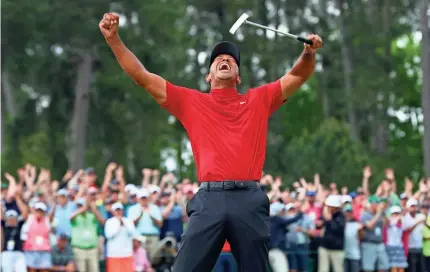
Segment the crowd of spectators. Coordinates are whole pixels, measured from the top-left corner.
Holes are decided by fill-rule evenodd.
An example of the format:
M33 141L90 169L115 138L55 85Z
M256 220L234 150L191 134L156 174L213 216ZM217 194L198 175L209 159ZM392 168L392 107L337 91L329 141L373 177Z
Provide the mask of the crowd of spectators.
M404 190L399 194L393 169L385 169L385 178L372 194L369 189L369 179L372 175L371 168L367 166L363 170L363 180L361 186L349 193L346 187L339 188L334 182L327 187L322 185L318 173L314 177L311 183L303 179L293 184L293 190L280 190L281 182L280 178L274 179L269 175L264 176L260 183L271 188L268 194L271 200L270 212L271 220L270 261L274 272L289 271L297 272L308 271L328 272L393 271L430 272L430 219L429 215L430 199L430 178L423 178L419 183L418 189L414 191L414 183L406 177Z
M177 182L172 172L161 175L158 170L142 169L142 181L126 182L123 167L114 163L109 163L101 183L92 167L75 172L68 171L61 180L52 180L50 171L30 165L18 169L16 177L8 173L4 175L7 182L1 182L1 267L3 272L40 271L89 272L110 271L141 272L170 271L188 220L186 205L199 189L199 184L188 179ZM317 173L312 182L301 179L289 188L285 188L280 177L274 178L270 175L263 175L260 185L270 199L270 235L269 250L270 269L275 272L330 271L338 272L373 271L430 271L430 219L428 215L430 204L430 178L422 179L416 191L413 182L406 178L404 189L399 195L393 169L385 169L386 177L372 194L369 189L370 167L364 167L362 185L350 193L346 187L339 188L334 182L326 187L321 183ZM215 267L214 272L236 272L237 268L227 241Z

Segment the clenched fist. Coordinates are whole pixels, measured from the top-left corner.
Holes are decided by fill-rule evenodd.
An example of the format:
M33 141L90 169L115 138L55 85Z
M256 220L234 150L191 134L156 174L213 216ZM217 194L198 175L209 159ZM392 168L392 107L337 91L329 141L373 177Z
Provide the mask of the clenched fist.
M313 52L315 52L315 51L323 46L323 42L320 36L319 36L315 34L311 34L307 36L307 39L311 40L313 44L311 45L305 43L304 45L306 50Z
M102 20L100 21L99 26L100 29L102 33L106 39L108 38L115 37L113 36L117 35L119 22L119 15L112 13L105 13Z

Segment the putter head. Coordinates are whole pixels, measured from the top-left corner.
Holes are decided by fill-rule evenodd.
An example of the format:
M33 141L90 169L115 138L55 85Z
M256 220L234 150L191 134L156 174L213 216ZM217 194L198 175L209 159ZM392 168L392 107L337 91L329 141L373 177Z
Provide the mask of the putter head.
M246 22L246 21L249 17L249 15L245 13L243 13L233 25L230 29L229 32L232 34L234 34L239 28L242 24Z

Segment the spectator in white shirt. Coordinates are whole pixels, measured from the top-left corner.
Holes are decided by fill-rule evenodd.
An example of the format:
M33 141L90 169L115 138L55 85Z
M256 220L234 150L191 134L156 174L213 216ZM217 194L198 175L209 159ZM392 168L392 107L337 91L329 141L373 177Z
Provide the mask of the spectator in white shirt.
M409 247L407 259L409 264L408 271L413 272L425 271L425 266L424 257L422 253L423 241L422 234L425 218L426 220L426 215L420 214L418 208L418 201L413 198L409 198L406 204L407 213L404 217L406 227L406 231L409 233L408 246Z
M389 217L387 226L387 230L386 251L389 258L389 262L391 271L403 272L408 265L406 258L402 240L403 234L406 229L401 215L402 211L400 206L392 206L389 212L390 216Z
M145 237L145 242L143 246L148 253L150 260L154 254L158 247L159 242L160 230L163 224L163 221L161 209L156 205L152 204L149 199L150 195L148 191L142 188L137 195L138 199L138 203L129 208L127 215L129 219L133 221L136 226L137 232L141 235Z
M125 272L133 272L133 239L137 233L134 225L132 221L123 216L124 206L118 202L112 205L112 210L113 216L106 221L105 228L105 234L107 241L107 262L106 260L107 268L107 272L114 272L118 271Z

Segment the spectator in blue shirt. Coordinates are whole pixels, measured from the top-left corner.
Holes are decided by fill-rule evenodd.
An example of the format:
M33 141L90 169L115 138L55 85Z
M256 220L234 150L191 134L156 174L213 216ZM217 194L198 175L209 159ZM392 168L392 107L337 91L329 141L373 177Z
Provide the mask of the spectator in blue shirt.
M177 242L179 242L181 238L183 231L183 219L186 215L185 203L181 199L182 196L167 192L162 192L160 199L160 206L162 213L163 220L163 224L160 231L160 239L164 239L167 232L172 232L175 237Z
M64 234L70 237L72 228L70 218L73 213L76 209L76 204L69 200L69 195L66 189L60 189L57 193L56 203L58 204L54 206L55 211L54 212L54 220L55 232L57 235Z

